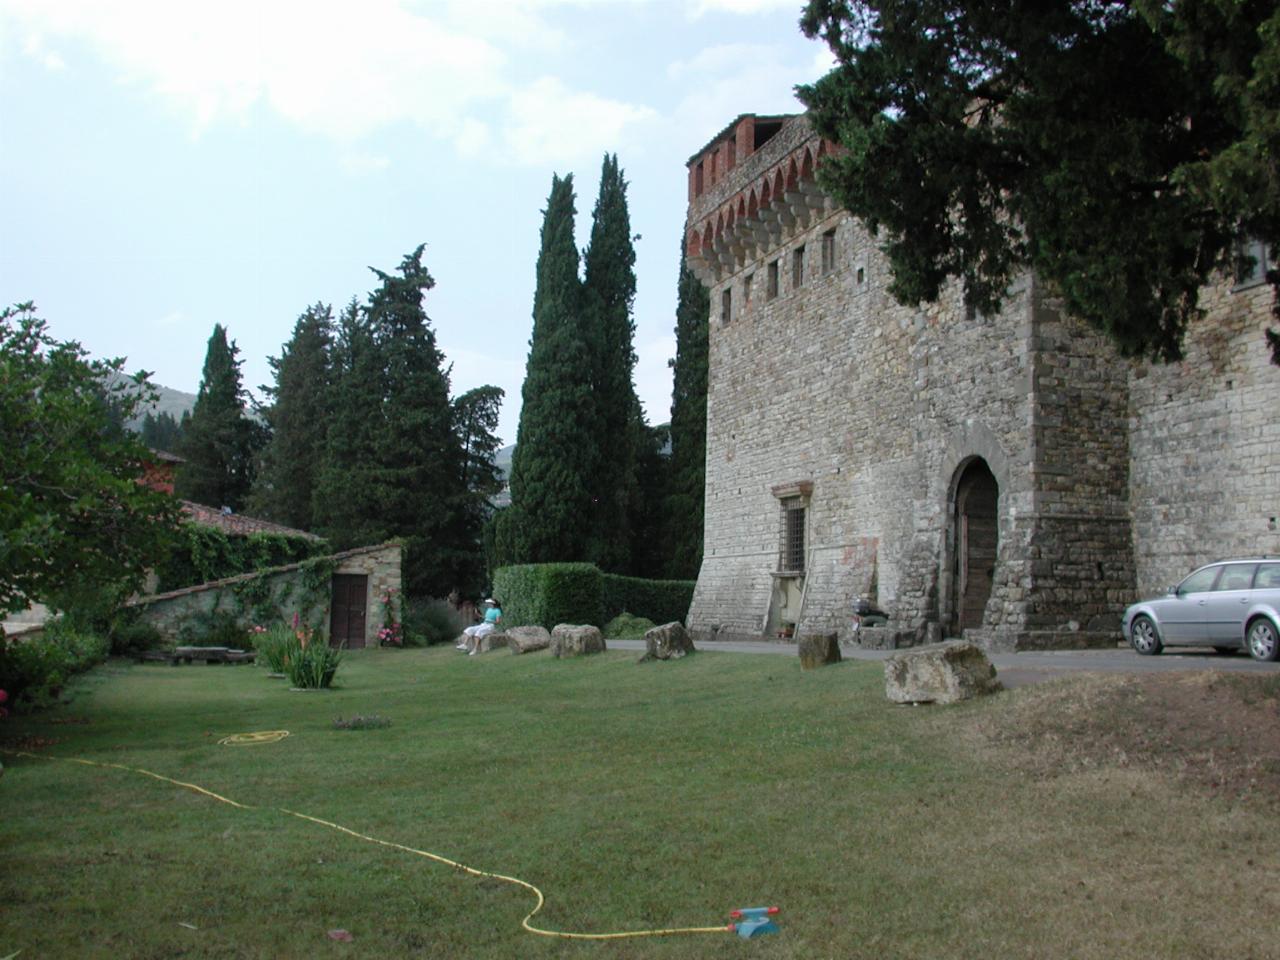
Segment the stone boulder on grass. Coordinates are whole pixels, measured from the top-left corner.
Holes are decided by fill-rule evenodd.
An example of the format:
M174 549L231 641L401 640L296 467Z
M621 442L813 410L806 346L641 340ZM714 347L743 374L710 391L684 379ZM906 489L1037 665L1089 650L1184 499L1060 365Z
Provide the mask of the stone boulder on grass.
M681 623L677 621L653 627L644 633L646 652L638 662L645 662L653 660L663 660L678 659L696 651L692 639Z
M475 648L478 654L482 654L507 647L510 641L510 636L505 632L499 631L495 631L479 637Z
M551 633L540 625L514 627L505 631L508 637L508 647L512 653L517 655L547 649L551 643Z
M982 649L971 642L956 640L911 649L895 654L885 661L886 698L897 703L919 703L928 702L948 704L995 692L1003 688L996 678L996 670Z
M807 670L841 662L842 657L836 633L803 633L798 640L798 653L802 669Z
M557 624L551 632L550 650L553 657L560 658L574 657L604 652L607 648L600 628L590 625Z

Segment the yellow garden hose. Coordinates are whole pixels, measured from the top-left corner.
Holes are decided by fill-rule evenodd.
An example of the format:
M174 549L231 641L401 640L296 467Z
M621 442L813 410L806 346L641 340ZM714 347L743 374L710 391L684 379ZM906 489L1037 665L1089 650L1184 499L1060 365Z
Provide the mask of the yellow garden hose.
M219 745L234 746L264 744L277 742L289 736L289 731L283 730L275 730L273 731L262 731L230 735L217 741Z
M336 823L284 808L258 808L232 800L198 785L178 780L143 769L120 764L76 758L54 757L20 751L0 749L4 754L41 760L66 762L132 772L187 789L240 809L269 809L337 831L358 839L422 857L460 870L472 876L493 879L518 886L531 892L536 899L536 904L523 920L521 926L530 933L547 937L581 940L607 940L674 935L734 932L733 924L602 933L579 933L546 929L534 926L531 921L545 905L545 897L540 889L527 881L514 877L478 869L437 854L366 835ZM217 742L227 745L243 745L275 742L289 735L287 731L266 731L261 733L241 734L224 738Z

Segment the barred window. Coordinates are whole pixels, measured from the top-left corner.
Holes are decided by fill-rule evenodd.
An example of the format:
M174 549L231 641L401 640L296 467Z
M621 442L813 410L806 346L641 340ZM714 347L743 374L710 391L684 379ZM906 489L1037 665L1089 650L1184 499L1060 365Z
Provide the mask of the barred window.
M806 512L803 499L799 497L792 497L781 500L782 514L782 529L780 565L782 571L803 572L805 568L805 516Z

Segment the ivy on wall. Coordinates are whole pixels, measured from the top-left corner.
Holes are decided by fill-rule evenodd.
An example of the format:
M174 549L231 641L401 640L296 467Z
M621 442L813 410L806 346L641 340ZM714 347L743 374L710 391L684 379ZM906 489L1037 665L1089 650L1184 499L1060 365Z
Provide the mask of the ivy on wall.
M176 544L157 569L159 592L166 592L247 573L300 562L329 552L328 544L311 538L270 533L258 533L230 536L221 530L187 522L180 528Z

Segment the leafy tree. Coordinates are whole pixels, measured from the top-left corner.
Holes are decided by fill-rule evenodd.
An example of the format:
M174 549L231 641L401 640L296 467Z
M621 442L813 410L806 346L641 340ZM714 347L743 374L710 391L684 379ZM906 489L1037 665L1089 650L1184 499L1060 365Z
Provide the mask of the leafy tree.
M174 451L180 448L182 436L180 423L168 411L155 414L148 412L144 417L140 431L140 439L144 446L154 450Z
M1220 271L1232 271L1236 243L1243 235L1280 244L1280 12L1272 0L1136 0L1132 3L1067 0L951 3L940 0L809 0L800 24L807 36L824 38L839 62L831 74L799 91L817 131L847 148L823 164L822 184L874 232L881 232L894 275L890 290L904 304L936 299L949 278L961 280L967 305L986 312L997 308L1016 272L1030 266L1073 313L1109 334L1123 354L1177 359L1187 324L1202 313L1198 290Z
M593 398L594 363L592 359L590 330L584 322L578 252L574 240L575 199L571 173L562 178L554 176L541 231L530 350L522 392L522 407L510 479L513 504L502 518L516 556L520 562L576 561L587 557L592 533L592 478L599 462L597 453L598 429Z
M134 436L112 426L106 407L117 406L127 420L150 399L152 392L145 375L122 377L123 360L91 361L77 342L59 342L48 335L47 323L35 316L33 304L25 303L0 312L0 510L0 610L12 613L40 601L64 610L73 599L90 595L118 600L141 587L146 569L159 559L176 524L177 502L138 483L147 451Z
M592 236L584 258L584 309L591 336L592 368L592 396L595 408L594 443L599 458L591 477L593 533L588 558L607 571L623 572L630 569L633 523L644 521L636 515L639 507L637 464L645 427L632 379L635 365L633 305L636 290L635 259L624 180L616 155L604 155L599 191L593 214Z
M666 576L683 579L697 576L702 560L706 443L706 405L707 401L709 293L687 265L682 244L676 317L676 356L669 363L673 370L673 387L671 433L670 493L666 510L668 524L669 562Z
M271 430L271 440L263 450L250 503L251 512L298 529L309 530L315 525L313 506L316 476L322 462L327 436L332 375L330 354L334 335L332 309L318 302L298 318L289 341L283 347L279 358L268 358L276 385L261 388L272 402L264 412Z
M208 342L202 377L190 419L183 422L183 444L180 452L186 461L176 476L175 491L180 498L215 507L228 506L237 511L242 508L252 483L254 459L265 439L263 428L249 420L244 411L247 395L242 385L238 346L227 340L225 328L217 323Z

